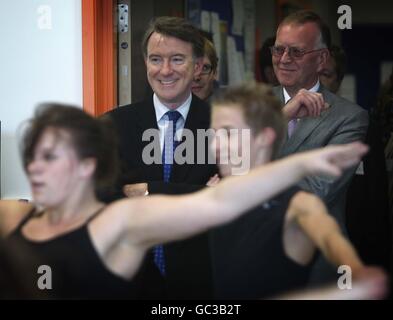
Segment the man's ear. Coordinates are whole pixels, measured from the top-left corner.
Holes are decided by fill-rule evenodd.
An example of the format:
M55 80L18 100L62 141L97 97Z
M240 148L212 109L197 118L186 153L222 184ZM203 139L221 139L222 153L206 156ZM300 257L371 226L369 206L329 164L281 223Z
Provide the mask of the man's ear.
M202 71L203 63L203 58L201 57L199 58L195 58L194 73L194 77L199 77Z
M258 145L258 147L264 147L262 148L272 147L273 144L276 139L276 133L273 128L269 127L265 127L265 128L261 130L259 134L256 136L255 143L259 144Z
M97 162L95 158L87 158L82 160L81 159L80 168L80 175L83 177L88 178L93 176L95 172L97 164Z
M326 65L327 62L330 55L330 53L328 49L325 49L321 50L319 57L318 73L320 73Z

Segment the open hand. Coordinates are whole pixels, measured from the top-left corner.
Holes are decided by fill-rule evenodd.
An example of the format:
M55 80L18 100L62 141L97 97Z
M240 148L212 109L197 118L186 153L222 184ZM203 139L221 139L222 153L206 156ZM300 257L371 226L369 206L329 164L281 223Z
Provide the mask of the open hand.
M360 142L354 142L349 144L339 145L332 145L313 151L306 152L298 156L303 157L302 162L306 167L307 174L324 174L336 177L340 176L343 170L359 163L363 155L365 155L368 151L368 146Z

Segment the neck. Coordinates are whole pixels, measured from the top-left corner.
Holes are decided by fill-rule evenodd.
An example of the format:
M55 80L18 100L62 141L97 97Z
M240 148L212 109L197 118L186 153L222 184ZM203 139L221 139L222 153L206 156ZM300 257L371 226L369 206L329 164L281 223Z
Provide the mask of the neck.
M169 104L165 103L164 105L169 109L171 110L175 110L179 108L181 104Z
M162 99L156 95L159 101L165 106L169 109L171 110L175 110L177 109L186 102L189 97L191 93L191 91L179 102L174 102L162 101Z
M77 193L77 195L69 197L66 201L60 204L53 207L49 207L45 210L48 214L48 219L50 224L54 225L63 224L69 224L79 220L84 221L102 207L105 205L97 199L93 188L82 193Z

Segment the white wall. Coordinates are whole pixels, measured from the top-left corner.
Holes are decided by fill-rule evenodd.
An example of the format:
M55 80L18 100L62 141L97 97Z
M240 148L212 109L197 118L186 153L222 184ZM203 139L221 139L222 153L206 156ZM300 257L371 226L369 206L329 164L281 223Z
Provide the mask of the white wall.
M2 127L1 134L1 198L30 198L29 188L21 164L18 147L18 128L22 122L31 116L35 105L43 101L56 101L82 105L82 42L81 19L81 0L21 0L17 1L9 0L1 0L0 6L0 118Z

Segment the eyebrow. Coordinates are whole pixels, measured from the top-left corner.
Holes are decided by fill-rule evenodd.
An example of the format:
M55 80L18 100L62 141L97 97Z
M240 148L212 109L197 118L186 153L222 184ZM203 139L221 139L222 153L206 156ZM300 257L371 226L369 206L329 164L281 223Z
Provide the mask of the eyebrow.
M180 53L175 53L167 55L170 57L177 57L175 56L186 58L187 56L187 55ZM155 57L164 57L163 55L154 53L153 54L149 54L148 57L148 58Z
M294 48L300 50L307 50L297 45L289 45L279 44L275 44L274 47L281 47L290 48Z

